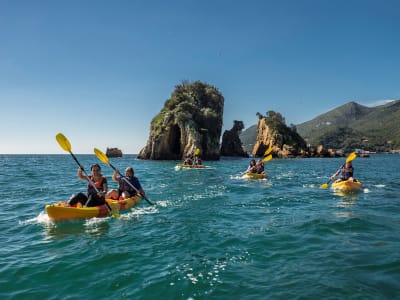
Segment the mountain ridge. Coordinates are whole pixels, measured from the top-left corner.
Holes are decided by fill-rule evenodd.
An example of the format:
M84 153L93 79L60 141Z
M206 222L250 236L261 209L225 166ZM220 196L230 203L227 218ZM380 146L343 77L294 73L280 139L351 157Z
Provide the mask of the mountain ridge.
M306 141L311 146L315 147L322 144L325 148L341 149L347 151L351 151L357 148L373 151L387 151L400 148L400 100L395 100L379 106L370 107L359 104L355 101L351 101L328 111L308 121L295 125L297 131ZM252 125L241 133L240 138L243 144L244 149L248 152L255 140L257 133L257 125Z

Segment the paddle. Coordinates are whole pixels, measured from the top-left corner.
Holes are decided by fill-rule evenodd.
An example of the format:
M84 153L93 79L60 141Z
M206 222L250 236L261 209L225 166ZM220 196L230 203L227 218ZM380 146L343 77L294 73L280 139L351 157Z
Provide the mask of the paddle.
M269 155L263 158L263 162L267 162L271 160L272 158L272 154Z
M97 194L99 191L84 169L75 156L72 152L72 148L70 143L69 141L62 133L58 133L56 136L56 140L63 150L69 152L75 161L82 170L86 177L88 181L92 186L95 190ZM118 214L114 212L107 202L105 202L106 205L110 212L114 217L118 217Z
M353 153L350 153L346 159L346 163L350 162L356 158L357 157L357 153L355 152L351 152ZM321 185L321 188L325 189L329 187L328 186L332 179L330 178L327 182Z
M145 199L150 205L155 205L144 195L140 194L139 190L126 179L125 176L122 175L110 162L107 156L100 150L96 148L94 148L94 152L98 159L104 163L109 165L114 171L117 171L121 178L131 187Z
M271 148L273 147L269 147L265 152L263 156L265 157L266 156L271 153L273 149Z

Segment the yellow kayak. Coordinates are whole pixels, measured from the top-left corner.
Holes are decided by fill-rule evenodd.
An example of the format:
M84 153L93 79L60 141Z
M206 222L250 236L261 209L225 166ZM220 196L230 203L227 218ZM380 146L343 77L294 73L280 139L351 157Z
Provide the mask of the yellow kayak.
M196 169L202 168L206 167L203 165L191 165L183 164L179 164L174 168L188 168L193 169L191 168Z
M50 204L45 206L45 209L48 216L53 222L69 220L87 219L96 217L99 218L106 217L111 213L106 205L102 205L93 207L76 207L66 206L66 202L58 202L60 203ZM141 198L140 196L133 197L121 200L105 199L113 211L118 211L125 210L136 205L136 204L140 202Z
M350 181L346 180L348 181L344 181L334 182L332 183L331 188L334 190L339 190L349 192L356 192L360 191L362 187L362 183L361 182L357 180L353 181Z
M263 174L253 173L247 173L243 175L242 178L247 179L263 179L268 177L269 176L265 173Z

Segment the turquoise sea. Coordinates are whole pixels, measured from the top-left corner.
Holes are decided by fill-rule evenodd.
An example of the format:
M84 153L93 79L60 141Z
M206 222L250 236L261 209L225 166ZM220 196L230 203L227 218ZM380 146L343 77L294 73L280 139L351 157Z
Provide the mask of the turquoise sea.
M113 165L121 170L132 165L154 207L144 201L117 219L112 217L54 224L50 222L44 210L44 205L68 199L72 193L86 190L86 183L77 178L77 166L69 154L56 155L0 155L0 191L1 195L0 226L0 299L352 299L400 299L400 155L380 154L354 159L355 175L365 185L360 193L353 195L340 195L319 187L344 162L345 158L273 159L266 164L269 180L243 180L239 173L246 169L249 159L224 159L214 162L203 162L208 168L197 170L174 170L177 161L142 161L131 155L110 159ZM111 181L112 169L98 161L94 155L76 155L87 171L92 163L99 162L112 188L116 185Z

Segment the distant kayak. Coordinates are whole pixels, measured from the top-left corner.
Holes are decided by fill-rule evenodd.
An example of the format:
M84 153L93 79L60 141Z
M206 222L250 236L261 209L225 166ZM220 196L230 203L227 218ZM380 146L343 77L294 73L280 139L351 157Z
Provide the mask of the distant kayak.
M74 220L94 218L102 218L107 217L110 213L109 209L106 205L102 205L93 207L76 207L66 206L65 202L58 202L60 203L50 204L45 206L46 213L50 219L54 222L69 220ZM134 206L140 202L141 198L140 196L133 197L121 200L106 199L107 202L112 209L116 211L122 211Z
M356 192L360 191L362 187L362 183L359 181L341 181L337 182L333 182L331 186L332 189L335 190L339 190L349 192Z
M179 164L175 166L176 169L185 168L194 169L198 169L205 168L205 166L203 165L191 165L183 164Z
M251 173L247 173L243 175L242 178L247 179L263 179L268 177L269 176L265 173L266 174Z

